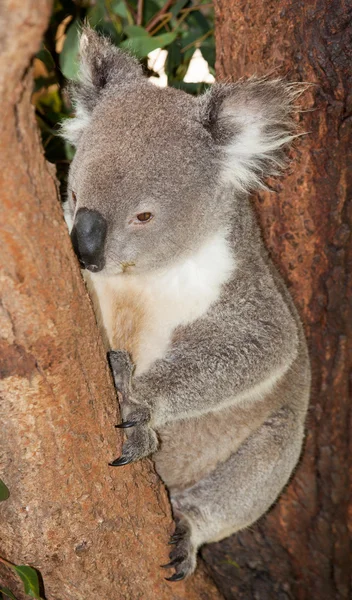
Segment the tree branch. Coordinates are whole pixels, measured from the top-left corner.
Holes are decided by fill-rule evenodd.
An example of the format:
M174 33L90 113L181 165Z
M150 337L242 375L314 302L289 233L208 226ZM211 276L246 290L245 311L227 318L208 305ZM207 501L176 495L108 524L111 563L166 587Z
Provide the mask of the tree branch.
M168 0L163 7L151 20L147 25L145 29L146 29L146 31L150 32L174 3L174 0Z

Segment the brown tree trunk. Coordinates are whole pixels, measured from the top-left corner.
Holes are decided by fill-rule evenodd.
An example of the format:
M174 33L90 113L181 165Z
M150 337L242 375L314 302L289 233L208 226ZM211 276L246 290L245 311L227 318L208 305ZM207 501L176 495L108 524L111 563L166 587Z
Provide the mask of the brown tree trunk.
M158 564L167 562L167 542L172 526L167 495L148 460L120 469L111 469L107 463L119 453L121 439L113 428L118 418L115 394L91 307L71 246L58 199L53 170L44 160L30 100L32 84L30 62L39 45L50 14L51 2L44 0L3 0L0 10L0 223L0 382L2 437L1 477L10 489L11 497L0 505L0 555L15 563L28 564L38 568L43 578L47 600L128 599L215 599L221 597L201 571L187 583L167 583ZM26 597L10 570L2 567L1 582L11 588L20 600Z
M290 80L313 82L317 85L305 96L305 105L315 110L302 115L302 128L310 133L299 142L290 171L283 180L275 183L277 193L261 193L255 202L265 239L272 256L290 287L304 322L310 346L313 372L313 386L304 453L293 479L278 503L256 526L204 551L204 556L212 568L215 579L227 599L260 599L339 600L351 598L351 572L348 513L352 506L349 486L351 469L350 449L351 413L352 313L351 293L352 241L351 237L352 203L351 125L352 121L352 7L342 0L310 0L306 2L291 0L215 0L216 17L217 71L219 79L233 80L253 74L287 75Z

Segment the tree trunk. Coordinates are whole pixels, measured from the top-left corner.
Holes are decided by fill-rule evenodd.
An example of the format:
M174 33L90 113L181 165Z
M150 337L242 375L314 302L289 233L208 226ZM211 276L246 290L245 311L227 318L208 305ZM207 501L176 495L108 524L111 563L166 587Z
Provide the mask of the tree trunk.
M2 433L1 477L10 489L11 497L0 505L1 556L15 563L30 564L42 574L47 600L128 599L216 599L220 597L212 583L200 572L187 583L167 583L159 564L167 562L168 536L172 531L169 503L165 491L148 460L120 469L111 469L107 463L119 453L121 439L113 427L118 420L116 398L89 300L71 246L58 199L53 169L44 160L30 100L32 85L30 62L38 48L50 14L51 2L44 0L3 0L0 10L0 106L0 248L0 382ZM21 599L26 597L11 571L3 566L0 579Z
M302 116L302 129L310 133L297 144L292 165L284 180L274 183L277 193L262 193L254 200L265 239L273 258L289 286L303 320L310 346L313 375L312 400L307 422L307 433L303 457L291 482L274 508L255 526L205 550L203 554L213 571L215 579L226 598L240 600L261 599L338 600L351 598L349 531L348 510L352 508L349 488L350 458L351 405L352 321L351 287L352 246L351 233L352 210L351 193L352 175L351 152L352 28L351 23L352 11L343 0L311 0L305 3L292 0L238 0L215 0L216 19L217 71L219 79L233 80L253 74L287 75L290 80L316 83L304 99L306 107L315 109Z

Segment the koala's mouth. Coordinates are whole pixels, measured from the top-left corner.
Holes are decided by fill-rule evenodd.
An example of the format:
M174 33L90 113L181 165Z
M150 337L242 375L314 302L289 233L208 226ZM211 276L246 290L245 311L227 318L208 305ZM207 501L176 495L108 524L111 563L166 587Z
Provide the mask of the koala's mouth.
M122 273L125 273L130 271L132 269L129 269L135 266L135 263L133 262L122 262L121 265Z
M102 269L98 266L100 265L90 264L86 265L84 261L81 259L79 259L79 261L80 267L94 273L97 272L98 272Z

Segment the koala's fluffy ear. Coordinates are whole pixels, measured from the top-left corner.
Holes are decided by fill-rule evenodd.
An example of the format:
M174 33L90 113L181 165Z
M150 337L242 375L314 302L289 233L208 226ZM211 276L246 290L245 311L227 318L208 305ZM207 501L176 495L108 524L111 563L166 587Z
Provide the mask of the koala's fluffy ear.
M257 187L265 187L262 182L265 177L279 173L285 165L285 146L295 138L296 123L293 118L294 109L293 102L305 89L304 85L288 83L282 80L250 78L234 84L216 84L200 98L200 116L204 125L210 132L219 148L223 161L223 179L233 184L239 189L246 191Z
M89 122L92 111L107 88L113 86L125 86L139 78L143 78L142 68L135 58L114 46L108 39L98 34L90 28L85 26L82 30L80 37L79 52L79 68L78 81L71 83L69 91L75 110L75 117L67 120L63 123L61 131L62 136L72 143L77 144L83 130Z

